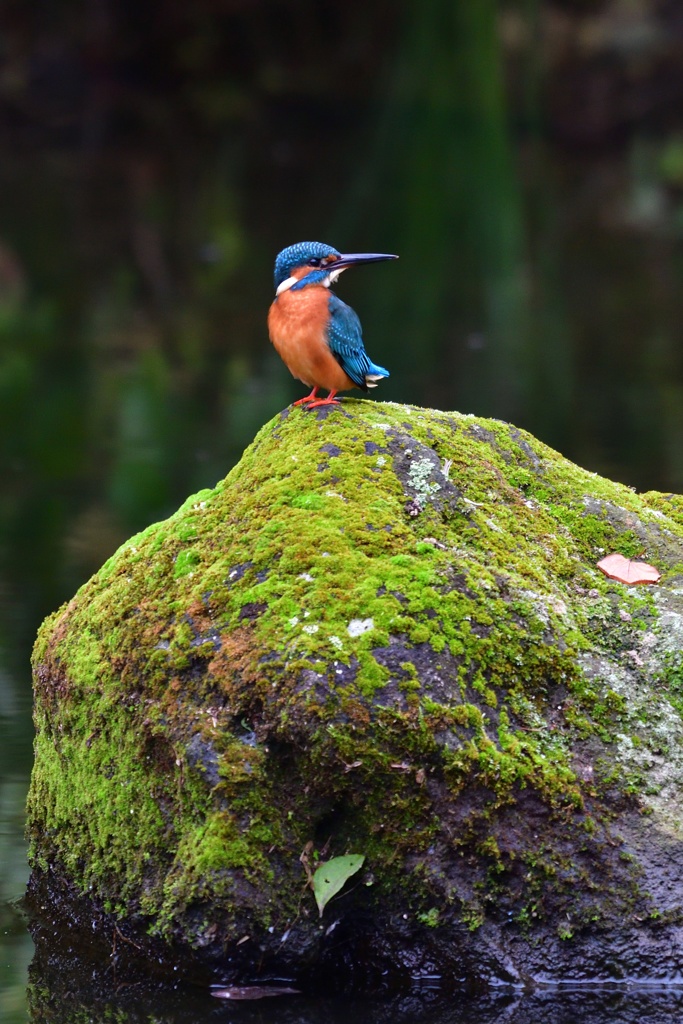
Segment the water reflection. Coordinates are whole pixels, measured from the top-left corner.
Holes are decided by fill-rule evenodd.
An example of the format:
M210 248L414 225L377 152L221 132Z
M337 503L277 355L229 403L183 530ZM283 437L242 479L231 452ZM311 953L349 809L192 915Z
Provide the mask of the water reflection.
M26 984L28 968L33 955L33 945L27 932L24 920L8 906L4 905L0 909L0 1018L4 1024L23 1024L26 1020Z
M584 990L529 994L500 993L477 997L458 994L445 999L424 992L389 1000L368 1001L291 996L252 1002L221 1002L204 993L178 989L129 986L121 979L112 979L106 989L88 991L88 982L81 979L67 988L62 979L56 988L45 986L52 976L43 969L39 979L29 985L29 1019L37 1024L75 1024L83 1020L116 1020L118 1024L195 1024L199 1021L229 1021L241 1024L347 1024L519 1024L612 1024L673 1024L683 1011L683 996L680 992L647 990L594 992Z
M26 978L28 966L33 954L33 944L26 929L26 923L17 905L24 892L28 875L25 846L23 838L24 809L30 763L30 717L27 686L21 695L3 677L0 689L0 1020L9 1024L17 1024L26 1020Z

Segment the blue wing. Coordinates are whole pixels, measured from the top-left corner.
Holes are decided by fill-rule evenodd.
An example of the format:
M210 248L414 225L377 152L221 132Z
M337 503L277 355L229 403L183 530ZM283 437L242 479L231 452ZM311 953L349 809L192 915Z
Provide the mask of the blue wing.
M363 344L361 323L355 311L330 291L329 298L329 306L330 318L327 329L327 341L332 352L346 374L361 389L368 391L368 376L372 378L389 377L388 371L372 362L367 355Z

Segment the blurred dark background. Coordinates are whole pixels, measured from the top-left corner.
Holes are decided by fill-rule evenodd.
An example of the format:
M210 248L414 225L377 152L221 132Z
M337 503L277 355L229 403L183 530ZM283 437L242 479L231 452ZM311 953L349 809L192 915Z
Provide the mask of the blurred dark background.
M397 251L401 262L345 276L340 292L361 312L369 352L393 371L379 397L513 419L585 466L641 488L683 489L683 354L683 10L676 0L509 0L419 0L329 3L312 0L5 0L0 11L0 473L0 582L9 599L2 626L21 672L37 619L64 600L132 531L172 511L188 492L222 478L261 424L301 392L269 347L264 321L272 293L272 261L278 249L302 238L323 239L343 249Z
M265 327L275 253L294 241L318 238L342 249L398 252L401 261L345 274L338 291L360 312L370 355L393 373L377 396L511 419L583 465L637 487L683 491L683 4L670 0L191 0L2 0L0 21L0 897L19 893L26 872L20 825L31 750L29 650L39 621L72 593L128 535L175 509L187 494L222 478L261 425L302 392L270 349Z

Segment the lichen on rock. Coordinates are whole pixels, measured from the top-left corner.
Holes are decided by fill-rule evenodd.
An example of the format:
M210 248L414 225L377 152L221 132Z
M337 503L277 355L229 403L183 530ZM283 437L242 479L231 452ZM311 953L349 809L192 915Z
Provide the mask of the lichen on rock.
M35 651L36 760L28 805L34 885L76 892L97 919L126 927L142 947L148 935L235 979L271 968L316 978L353 960L357 987L371 987L387 968L408 977L425 970L465 979L525 982L563 978L674 975L683 897L680 845L683 832L683 499L657 493L641 494L578 468L526 433L501 422L411 407L350 400L332 411L287 410L264 427L225 481L188 499L175 515L132 538L42 627ZM321 922L300 859L304 849L315 859L354 853L366 856L359 878L330 903ZM594 564L608 551L645 556L664 573L657 587L629 587L604 578Z

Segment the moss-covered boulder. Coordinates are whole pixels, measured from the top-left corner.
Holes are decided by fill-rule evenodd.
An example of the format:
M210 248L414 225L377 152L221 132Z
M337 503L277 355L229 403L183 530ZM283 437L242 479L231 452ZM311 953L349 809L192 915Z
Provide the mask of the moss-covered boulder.
M655 493L641 495L574 466L529 435L501 422L398 405L349 401L333 411L288 410L265 426L227 479L189 499L175 515L130 539L42 629L35 650L36 759L29 801L33 893L122 951L211 968L224 982L271 974L303 980L343 977L359 989L428 975L455 982L677 976L683 951L683 654L683 498ZM320 862L349 853L365 855L363 867L320 914L306 879ZM595 562L608 552L645 556L664 573L659 586L629 586L605 579Z

